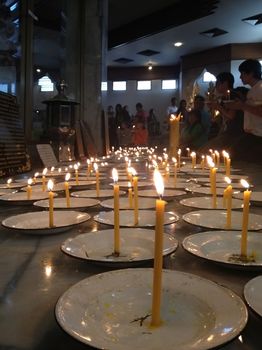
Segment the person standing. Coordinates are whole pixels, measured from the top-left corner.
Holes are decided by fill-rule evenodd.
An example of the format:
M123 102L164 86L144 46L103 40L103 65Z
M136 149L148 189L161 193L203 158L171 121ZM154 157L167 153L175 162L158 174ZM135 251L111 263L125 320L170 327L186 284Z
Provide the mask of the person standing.
M259 61L254 59L247 59L239 65L240 78L244 85L248 85L251 87L247 94L246 101L239 99L228 107L244 111L244 131L245 133L239 144L238 158L253 161L261 161L262 147L262 88L261 69L261 65Z

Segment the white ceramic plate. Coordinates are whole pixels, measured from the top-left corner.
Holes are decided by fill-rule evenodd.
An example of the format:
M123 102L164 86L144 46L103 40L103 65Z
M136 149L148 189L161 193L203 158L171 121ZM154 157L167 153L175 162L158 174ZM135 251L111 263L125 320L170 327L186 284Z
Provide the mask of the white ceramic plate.
M187 222L191 224L203 227L214 229L225 229L227 213L225 210L200 210L198 211L194 211L183 215L183 219ZM252 230L256 231L262 229L262 215L260 215L249 213L249 225L248 229L252 231ZM231 213L232 217L231 226L231 230L242 230L242 212L232 211Z
M163 199L167 199L167 197L173 197L183 195L187 193L185 191L170 189L165 189L164 192ZM151 197L158 198L158 195L155 189L149 189L147 190L139 190L138 192L138 196L141 197Z
M0 197L0 203L11 204L22 205L26 204L30 204L37 200L44 199L48 198L48 192L33 192L33 190L30 199L27 198L27 193L25 192L20 192L8 194L4 195Z
M213 199L210 195L205 197L196 197L186 198L179 201L183 205L196 208L207 209L214 209L213 206ZM232 209L240 209L242 208L243 200L232 199ZM223 198L221 197L217 197L217 208L215 209L225 209L223 205Z
M90 198L80 198L70 197L70 207L68 208L66 203L66 199L65 197L63 198L55 198L54 201L54 208L57 209L64 209L68 210L73 209L83 209L94 206L98 205L100 203L99 200ZM49 201L48 199L46 200L41 200L34 203L34 207L35 206L43 208L49 208Z
M107 272L84 279L70 288L59 298L55 311L57 321L65 331L78 340L95 348L111 350L156 350L160 349L173 350L206 350L223 344L233 339L242 331L246 324L248 316L246 307L242 299L230 290L211 281L192 274L169 270L163 270L162 277L162 293L161 316L163 324L156 328L150 328L151 315L153 268L135 268Z
M113 189L100 189L99 193L99 197L97 197L97 193L96 190L84 190L70 193L72 197L85 198L99 198L112 197L114 196ZM119 195L123 195L126 194L126 193L127 192L119 190Z
M18 191L14 189L0 189L0 196L8 194L15 193Z
M252 204L257 205L261 205L262 203L262 192L260 191L252 191L251 194L250 200ZM242 199L243 201L243 193L236 193L238 194L234 194L234 197L238 199Z
M260 316L262 317L262 276L258 276L248 281L244 288L244 296L248 305Z
M202 194L211 195L211 192L210 187L201 187L189 186L185 188L187 192L188 191L194 193L198 193ZM223 196L224 190L224 188L217 188L216 190L217 196ZM240 192L239 190L233 190L233 193L236 194Z
M54 186L52 190L54 192L65 191L65 186L63 182L55 183L54 181ZM32 192L43 192L42 184L38 184L36 185L32 185ZM26 191L27 190L27 186L26 186L21 189L22 191ZM48 192L47 183L46 181L46 191L44 191L44 192ZM69 186L69 190L71 187L72 186Z
M127 227L151 227L155 226L156 214L155 210L139 210L139 220L138 225L134 225L134 210L121 210L119 216L120 226ZM114 225L114 211L103 211L98 214L94 216L94 220L103 224ZM164 223L165 225L169 224L174 223L179 220L179 217L175 214L171 212L165 212L164 217Z
M241 240L241 231L207 231L188 236L182 242L184 249L196 256L218 263L220 263L228 267L233 267L249 269L262 269L262 248L261 233L255 232L248 232L248 241L247 245L248 249L247 255L249 256L255 253L255 262L250 261L244 262L235 257L240 254Z
M67 239L62 245L61 248L64 252L72 256L83 259L93 263L119 266L123 267L132 264L139 264L154 259L154 247L155 231L153 230L137 228L121 228L120 233L120 256L117 257L112 254L114 245L114 230L110 229L82 234L72 238ZM163 255L168 255L175 251L178 245L177 240L169 234L165 233L163 237Z
M139 209L151 209L156 207L156 199L152 198L140 197L138 199L138 205ZM131 209L129 203L129 199L126 197L120 197L119 200L119 209ZM111 199L107 199L103 201L100 203L102 207L114 209L114 200L112 197Z
M23 231L28 234L50 234L62 232L69 230L73 226L80 224L90 219L90 215L86 213L75 211L64 211L54 210L54 223L55 227L49 228L49 211L34 212L30 212L13 216L7 218L2 221L2 225L10 229Z
M152 182L148 181L138 181L138 188L147 187L152 185ZM126 190L129 186L129 181L118 181L118 184L120 188L125 188ZM111 183L109 184L113 186L113 183Z

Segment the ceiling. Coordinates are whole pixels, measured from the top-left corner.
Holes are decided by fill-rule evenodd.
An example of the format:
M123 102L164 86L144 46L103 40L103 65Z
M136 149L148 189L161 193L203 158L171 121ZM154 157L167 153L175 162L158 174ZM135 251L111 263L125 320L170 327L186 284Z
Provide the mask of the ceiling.
M262 57L262 0L160 0L134 0L130 1L116 0L108 0L108 46L107 65L113 67L129 67L146 66L150 63L158 66L175 65L179 63L182 56L227 44L244 43L261 43L261 59ZM176 41L184 43L180 48L173 45ZM214 33L201 34L200 33L215 29ZM256 16L250 20L244 21L244 19Z

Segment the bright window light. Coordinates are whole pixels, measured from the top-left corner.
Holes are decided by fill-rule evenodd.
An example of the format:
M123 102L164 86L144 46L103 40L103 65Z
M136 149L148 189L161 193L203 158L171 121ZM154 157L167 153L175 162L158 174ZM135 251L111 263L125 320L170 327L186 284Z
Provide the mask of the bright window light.
M50 91L54 91L54 85L51 80L48 76L44 76L38 80L38 85L41 86L41 91L46 91L44 92Z
M177 88L177 84L176 80L162 80L162 90L175 89Z
M17 2L15 3L14 4L10 6L10 11L12 12L16 9L18 5Z
M101 91L107 91L108 89L107 82L101 82Z
M212 74L208 72L205 72L203 76L203 82L208 82L206 83L210 82L214 82L216 81L216 77Z
M8 84L0 84L0 91L7 93L8 91Z
M114 81L113 84L113 91L126 91L126 81Z
M137 90L151 90L151 81L149 80L145 81L137 81Z

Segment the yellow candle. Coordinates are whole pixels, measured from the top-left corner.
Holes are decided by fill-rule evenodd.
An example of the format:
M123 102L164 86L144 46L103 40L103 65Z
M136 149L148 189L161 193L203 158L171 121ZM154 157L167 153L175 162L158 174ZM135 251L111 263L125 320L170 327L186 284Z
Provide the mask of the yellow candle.
M100 173L99 175L98 167L97 163L94 163L94 169L96 173L96 191L97 197L99 197L100 191L100 178L99 180Z
M226 208L227 204L227 188L226 188L223 193L223 207Z
M165 201L162 200L161 197L163 195L164 187L162 178L159 172L156 169L154 175L155 182L160 199L156 199L156 214L155 237L154 264L153 281L152 304L152 312L151 327L157 327L161 325L161 308L162 276L163 254L163 233L164 221Z
M205 164L205 158L202 154L201 161L201 169L204 170Z
M65 184L64 182L65 190L66 200L66 204L69 209L70 206L70 200L69 185L68 180L70 179L70 175L71 174L67 173L65 179Z
M119 185L117 184L118 178L118 174L116 169L114 168L112 171L112 175L114 182L114 254L119 255L120 253L120 234L119 215Z
M181 149L178 149L177 153L178 159L178 170L180 170L181 164Z
M186 148L187 153L187 157L190 157L190 148Z
M226 229L231 229L231 219L232 203L232 186L230 185L229 184L226 190L227 202L227 216L226 225Z
M33 182L35 185L36 183L36 179L39 174L37 171L34 175Z
M128 186L128 192L129 208L132 209L133 207L133 197L131 184L129 181Z
M134 196L134 225L138 225L139 218L138 211L138 178L137 176L133 176L133 180Z
M87 177L90 176L91 168L91 162L88 158L87 160Z
M231 159L228 157L226 157L226 176L230 177L228 176L230 176L231 168L230 170L231 166Z
M53 227L54 225L54 193L52 191L53 187L53 183L52 180L49 180L48 182L49 198L49 227Z
M220 164L220 155L218 151L213 152L215 153L216 165L217 168L219 168Z
M194 152L193 151L190 155L192 159L192 169L195 169L196 165L196 153Z
M32 179L30 179L28 180L27 193L27 199L30 200L32 195L32 189L31 185L32 183Z
M45 168L42 173L42 190L43 192L46 191L46 179L45 175L46 175L48 170L49 169Z
M74 165L75 173L76 185L79 185L78 170L78 165L76 164Z
M249 186L247 182L246 181L241 179L241 184L248 188L247 189L244 191L243 200L243 211L242 224L241 243L241 255L245 257L247 256L247 236L248 232L249 212L249 205L251 193L252 192L248 189Z
M173 160L174 164L174 188L176 186L177 180L177 163L176 158L171 159Z
M216 187L216 170L217 170L216 168L212 168L211 170L212 174L212 181L211 186L212 190L213 206L214 210L217 206L217 202Z
M7 187L10 188L11 186L10 187L12 180L11 178L7 180Z

